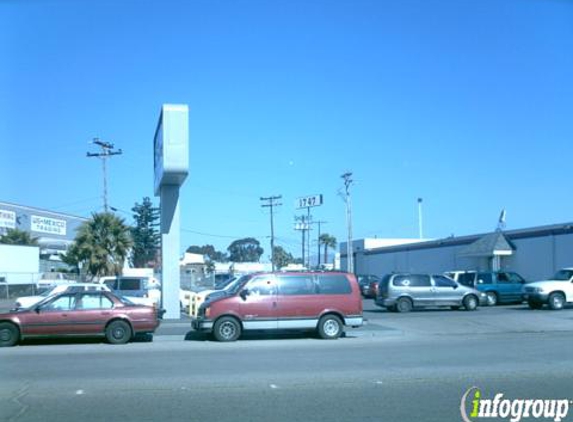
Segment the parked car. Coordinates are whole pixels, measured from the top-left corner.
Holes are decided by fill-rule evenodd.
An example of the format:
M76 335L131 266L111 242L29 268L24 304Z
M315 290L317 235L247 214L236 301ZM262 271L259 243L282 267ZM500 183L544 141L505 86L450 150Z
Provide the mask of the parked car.
M72 283L76 281L68 274L59 272L43 272L40 276L36 284L38 289L45 289L50 288L55 285Z
M247 275L238 280L231 289L211 293L198 309L197 317L192 317L192 325L195 330L212 333L217 341L233 341L239 338L243 330L264 330L283 329L314 330L322 339L337 339L343 332L344 326L358 327L363 324L362 301L359 286L354 275L340 272L314 272L288 273L270 272Z
M524 286L524 297L527 301L530 308L534 309L538 309L542 308L544 304L548 304L549 308L553 310L560 310L568 303L573 303L573 268L565 268L558 271L551 279L529 283Z
M458 310L462 306L469 311L473 311L480 305L487 304L487 298L485 294L477 290L460 284L448 277L441 275L398 273L385 275L379 285L378 294L375 300L377 305L393 311L408 312L415 308L442 306L448 306Z
M160 323L161 312L155 308L141 305L136 305L124 298L103 290L97 291L65 292L48 297L30 308L23 308L0 314L0 346L12 346L23 340L35 337L45 337L49 338L62 336L105 337L108 342L114 344L124 344L131 340L137 335L145 335L150 339Z
M523 300L523 286L527 281L517 273L509 271L455 271L444 273L448 276L463 285L477 289L487 295L487 304L493 306L503 303L521 303Z
M127 297L130 300L135 303L150 306L159 306L161 299L161 295L160 284L151 281L149 277L131 276L106 276L99 279L98 283L106 285L111 290L119 295Z
M28 296L18 297L15 302L15 309L22 308L27 308L32 306L50 296L57 294L66 292L95 291L103 290L106 291L111 291L106 285L90 283L71 283L69 284L56 285L40 294L35 296Z
M382 280L376 275L365 274L356 276L358 283L359 283L362 295L366 298L375 298L378 287L378 283Z

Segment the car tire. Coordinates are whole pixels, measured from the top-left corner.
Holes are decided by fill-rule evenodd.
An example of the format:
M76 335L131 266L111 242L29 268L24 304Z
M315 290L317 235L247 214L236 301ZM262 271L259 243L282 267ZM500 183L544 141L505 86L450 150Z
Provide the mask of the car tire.
M463 299L463 305L466 311L473 311L477 309L479 302L478 303L478 298L474 295L470 294Z
M396 310L401 313L409 312L413 309L413 305L412 301L408 298L399 298L396 304Z
M227 342L236 341L240 337L241 333L241 326L239 322L236 318L232 317L222 317L218 319L214 325L213 334L215 339L220 342Z
M107 341L111 344L125 344L131 340L132 336L132 331L130 326L127 322L119 320L115 320L110 323L106 328L105 334Z
M490 306L496 306L498 303L498 296L495 292L491 291L487 292L486 293L487 301L487 305Z
M543 305L543 303L542 302L532 301L528 301L528 305L530 309L537 310L542 309Z
M556 292L555 293L551 293L548 298L548 302L550 310L559 310L563 309L566 300L564 295L562 293Z
M328 340L333 340L338 338L342 335L343 331L343 324L341 320L338 316L334 315L325 315L320 319L317 327L317 331L320 338Z
M18 328L14 324L10 323L0 323L0 347L8 347L15 346L18 342L20 338L20 332Z

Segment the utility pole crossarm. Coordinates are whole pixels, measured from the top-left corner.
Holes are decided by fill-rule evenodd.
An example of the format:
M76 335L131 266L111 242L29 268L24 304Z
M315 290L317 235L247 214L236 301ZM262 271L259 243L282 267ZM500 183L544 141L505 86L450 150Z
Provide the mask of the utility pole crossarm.
M104 190L103 194L104 206L104 211L108 212L109 207L108 206L107 183L107 164L106 162L109 157L116 155L120 155L123 153L121 149L113 152L114 145L108 142L101 141L99 138L94 138L92 143L100 146L101 152L97 153L93 153L87 152L87 157L90 158L92 157L101 158L102 162L103 174L103 184Z

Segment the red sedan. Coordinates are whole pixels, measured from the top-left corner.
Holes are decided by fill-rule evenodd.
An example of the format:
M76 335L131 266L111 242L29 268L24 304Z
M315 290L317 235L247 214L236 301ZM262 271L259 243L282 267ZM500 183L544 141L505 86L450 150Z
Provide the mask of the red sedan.
M134 304L124 298L105 291L87 291L85 292L71 292L54 295L31 307L0 314L0 347L12 346L25 339L42 337L46 338L74 336L85 337L104 337L110 344L124 344L131 340L137 335L147 335L149 339L159 326L162 312L152 307Z

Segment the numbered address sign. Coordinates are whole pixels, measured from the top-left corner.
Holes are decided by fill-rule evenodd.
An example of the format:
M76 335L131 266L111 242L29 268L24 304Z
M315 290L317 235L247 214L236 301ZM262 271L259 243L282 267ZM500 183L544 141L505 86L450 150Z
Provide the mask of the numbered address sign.
M318 194L320 195L316 195L304 197L299 198L296 202L295 206L299 209L304 208L308 208L322 205L323 203L323 194Z

